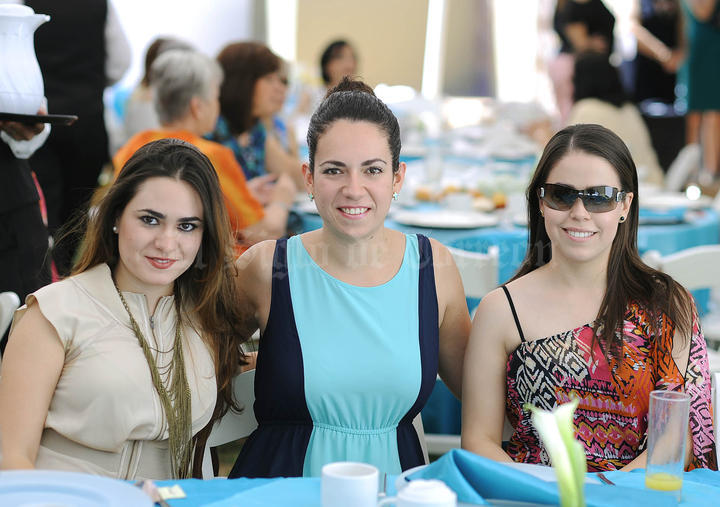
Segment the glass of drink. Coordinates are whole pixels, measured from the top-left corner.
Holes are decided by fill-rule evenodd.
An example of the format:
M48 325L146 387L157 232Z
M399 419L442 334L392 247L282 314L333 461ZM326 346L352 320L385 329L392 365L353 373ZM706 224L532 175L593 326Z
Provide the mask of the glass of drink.
M690 395L681 392L657 390L651 392L650 396L648 422L648 450L645 481L646 488L667 492L674 495L676 499L680 502L688 428Z

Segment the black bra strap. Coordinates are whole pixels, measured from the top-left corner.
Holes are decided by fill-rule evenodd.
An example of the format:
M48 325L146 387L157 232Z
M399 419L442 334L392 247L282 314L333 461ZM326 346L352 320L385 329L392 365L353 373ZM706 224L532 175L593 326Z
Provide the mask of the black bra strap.
M508 290L505 285L501 285L502 288L506 296L510 306L512 313L521 341L525 342L524 334L521 327L516 311L513 301Z

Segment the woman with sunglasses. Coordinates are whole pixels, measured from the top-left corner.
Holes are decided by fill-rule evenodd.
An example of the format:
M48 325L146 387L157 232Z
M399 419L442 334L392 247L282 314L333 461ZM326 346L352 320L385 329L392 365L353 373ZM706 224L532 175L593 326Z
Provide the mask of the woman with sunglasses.
M634 163L622 139L600 125L578 124L559 131L547 144L527 191L529 228L529 242L526 257L517 274L505 285L488 294L478 307L464 364L462 447L496 460L549 464L549 459L523 405L527 402L547 411L574 398L580 399L574 418L577 437L585 447L589 471L642 468L647 457L644 448L650 390L661 389L684 391L691 395L690 421L686 461L687 467L717 468L710 407L710 384L706 349L693 300L683 287L666 275L648 267L640 259L637 248L638 208L638 181ZM500 447L505 416L514 428L506 448Z

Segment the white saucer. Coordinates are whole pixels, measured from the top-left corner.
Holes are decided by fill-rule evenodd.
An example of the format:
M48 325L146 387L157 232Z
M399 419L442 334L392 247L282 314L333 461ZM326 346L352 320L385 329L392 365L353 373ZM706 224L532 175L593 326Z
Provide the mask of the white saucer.
M496 226L499 222L499 217L489 214L470 211L440 210L428 211L398 210L391 215L392 220L405 225L420 227L426 227L448 229L454 229L487 227Z
M140 507L153 507L153 501L138 488L126 482L99 476L72 472L41 470L0 471L0 503L3 507L26 506L63 506L86 507L103 505L109 507L124 507L130 505Z
M311 201L306 198L306 200L295 204L295 209L303 213L314 214L318 215L318 211L314 201Z

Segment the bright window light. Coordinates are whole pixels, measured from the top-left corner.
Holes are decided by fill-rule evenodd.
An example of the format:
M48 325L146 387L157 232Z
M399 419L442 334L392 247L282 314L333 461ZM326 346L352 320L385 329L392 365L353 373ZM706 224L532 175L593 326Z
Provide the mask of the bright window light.
M429 0L425 44L421 92L424 97L431 100L437 98L442 92L443 59L445 43L445 31L447 6L445 0Z
M266 14L267 36L268 46L273 52L286 61L295 61L297 56L297 18L298 4L297 0L266 0Z

